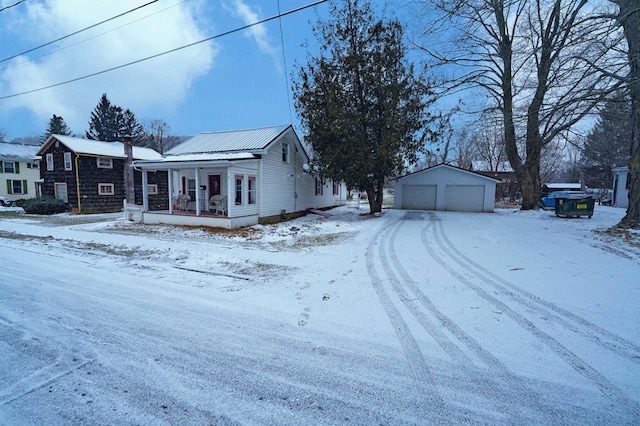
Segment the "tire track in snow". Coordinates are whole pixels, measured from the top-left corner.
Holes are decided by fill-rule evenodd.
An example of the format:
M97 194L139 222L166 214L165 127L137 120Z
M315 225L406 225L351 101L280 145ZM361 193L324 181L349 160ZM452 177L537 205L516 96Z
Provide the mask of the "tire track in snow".
M447 237L440 222L436 230L436 238L440 238L440 246L447 255L466 270L473 273L485 283L493 287L516 302L525 306L532 311L553 321L568 330L617 355L637 364L640 364L640 346L597 325L573 313L550 302L544 300L498 276L461 253ZM585 328L589 333L584 333ZM434 217L433 213L429 216Z
M376 231L368 245L365 253L367 270L370 277L370 280L379 300L392 324L396 335L408 361L410 367L416 384L421 390L430 404L434 406L434 412L446 413L444 401L440 395L435 393L436 385L434 377L427 364L414 336L411 332L408 325L384 288L382 280L376 268L374 258L374 249L376 244L383 245L382 236L388 231L381 231L388 226L385 222ZM450 413L442 417L452 418Z
M423 246L431 257L462 284L472 290L482 298L500 310L524 329L528 331L570 366L579 374L591 382L607 397L611 397L618 401L619 405L625 407L636 422L640 422L640 408L637 403L631 399L623 392L595 369L551 336L543 331L527 318L507 305L503 301L492 295L466 277L459 271L460 265L452 259L453 264L446 261L436 253L432 245L427 238L427 232L429 228L424 228L421 235ZM442 224L435 214L431 214L429 218L437 224L433 228L433 234L439 246L445 253L449 251L442 241L439 235Z
M489 376L504 378L503 388L506 391L500 392L489 385L489 391L498 403L503 404L503 409L507 411L515 423L522 424L527 422L526 413L517 412L518 406L532 409L546 417L546 421L553 423L558 421L557 414L552 407L542 404L538 395L530 389L499 360L481 346L478 342L465 332L450 318L443 313L420 288L403 266L396 252L395 247L398 231L406 221L401 220L382 236L387 240L386 244L388 253L385 253L385 244L380 244L380 259L389 280L397 294L428 334L432 336L438 344L465 372L474 383L475 388L487 390L486 378L480 376L472 366L473 362L451 339L446 336L434 322L427 318L427 314L434 317L452 336L465 346L476 356L489 367ZM406 291L405 287L411 291L424 310L413 301ZM423 232L433 226L431 222L423 228ZM513 399L514 393L517 399L517 404ZM397 276L393 273L392 268L396 270Z

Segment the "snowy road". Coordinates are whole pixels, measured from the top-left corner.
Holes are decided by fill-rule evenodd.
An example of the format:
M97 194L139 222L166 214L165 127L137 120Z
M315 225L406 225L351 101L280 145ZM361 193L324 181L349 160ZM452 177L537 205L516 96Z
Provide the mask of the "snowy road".
M226 237L163 227L144 228L115 221L93 224L60 224L18 219L0 219L0 359L0 425L71 424L513 424L637 424L640 420L640 333L636 327L640 314L640 260L637 253L589 230L615 223L620 212L609 208L591 221L561 220L541 212L481 214L388 211L381 218L365 220L347 208L340 208L328 219L312 217L260 229L260 236ZM545 238L532 239L544 228Z

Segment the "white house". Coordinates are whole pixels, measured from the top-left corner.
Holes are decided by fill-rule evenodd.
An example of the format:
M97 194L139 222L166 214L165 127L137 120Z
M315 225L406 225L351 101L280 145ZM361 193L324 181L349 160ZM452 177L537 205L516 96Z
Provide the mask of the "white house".
M629 202L629 177L628 173L629 171L629 167L618 167L612 168L613 178L613 194L612 205L618 207L627 209Z
M40 157L36 154L40 146L4 143L0 144L0 178L5 181L0 186L0 196L6 197L10 201L15 201L19 199L31 198L40 195L40 191L41 183L39 165Z
M442 210L457 211L490 212L494 211L496 185L500 180L445 164L441 164L397 178L394 183L394 208L399 209L424 210Z
M320 179L309 173L309 158L296 133L291 125L253 129L200 134L167 151L161 160L134 161L134 167L142 171L144 181L147 172L164 170L168 172L169 202L170 209L166 211L150 211L147 199L147 193L143 194L142 222L232 228L246 226L277 219L314 208L319 209L343 204L346 199L346 187L343 183Z

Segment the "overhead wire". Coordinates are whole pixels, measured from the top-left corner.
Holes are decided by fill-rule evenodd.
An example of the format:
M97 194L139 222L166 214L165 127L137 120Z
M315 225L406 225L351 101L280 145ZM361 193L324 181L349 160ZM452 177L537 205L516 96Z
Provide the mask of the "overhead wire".
M0 8L0 12L1 12L19 5L20 4L26 1L27 0L21 0L11 5Z
M289 81L287 73L287 65L283 33L282 20L281 16L278 20L279 24L281 44L282 51L283 63L285 78L285 86L287 97L288 104L288 108L290 123L291 125L293 122L291 104L289 89ZM280 0L278 0L277 3L278 10L278 14L282 13L281 12L280 4Z
M16 62L6 65L0 69L3 70L18 66L28 62L31 60L42 58L79 45L86 42L133 24L149 18L163 12L167 11L167 10L185 3L191 0L183 0L172 5L129 22L93 36L68 45L28 59L25 59L20 62Z
M83 80L110 72L153 59L183 50L194 46L244 30L282 17L287 16L318 5L326 2L329 0L320 0L313 3L290 10L255 22L188 44L130 62L89 74L61 82L38 88L8 95L0 96L0 100L12 98L45 90Z
M152 0L152 1L112 17L89 26L64 36L43 44L22 52L0 60L0 63L2 63L17 57L34 51L50 45L78 34L87 30L98 26L128 14L157 2L159 0Z

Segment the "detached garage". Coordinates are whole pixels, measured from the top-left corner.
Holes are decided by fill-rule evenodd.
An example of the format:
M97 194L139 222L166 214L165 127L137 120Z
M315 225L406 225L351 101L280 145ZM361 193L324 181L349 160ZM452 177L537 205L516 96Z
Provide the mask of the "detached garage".
M399 209L422 210L437 210L483 212L493 212L496 186L499 180L476 173L445 164L441 164L395 179L394 188L394 208Z

